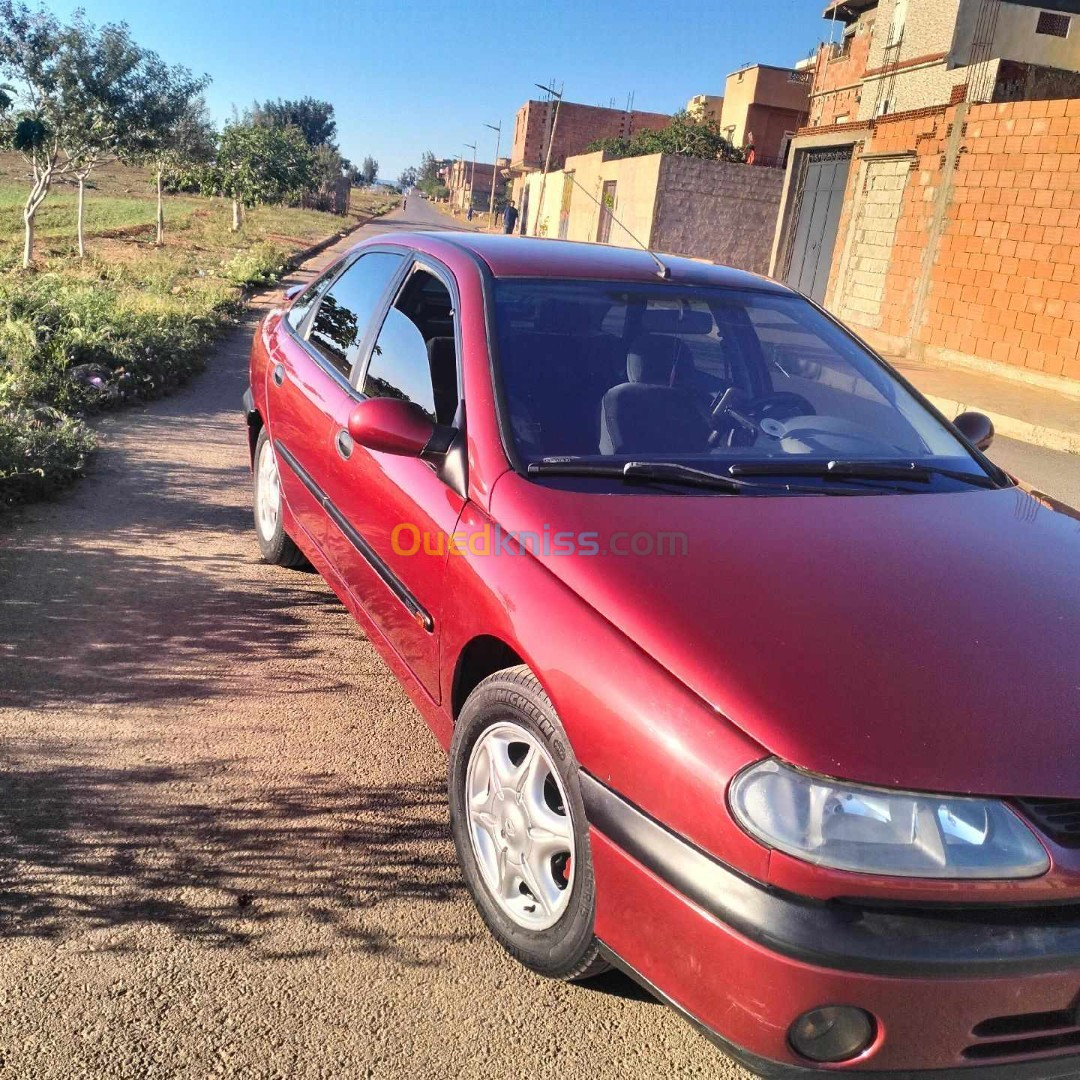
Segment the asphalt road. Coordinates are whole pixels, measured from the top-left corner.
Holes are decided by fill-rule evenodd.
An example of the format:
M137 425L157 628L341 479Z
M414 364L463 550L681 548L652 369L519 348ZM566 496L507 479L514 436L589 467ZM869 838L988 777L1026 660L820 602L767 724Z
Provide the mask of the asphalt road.
M0 1080L144 1078L558 1077L707 1077L728 1080L747 1076L674 1015L616 976L577 987L541 980L513 963L492 943L462 890L448 833L443 753L372 648L318 576L263 566L252 535L246 444L239 410L253 321L273 302L266 296L247 322L216 349L205 375L175 397L107 418L90 476L57 504L33 506L7 520L0 542L0 1007ZM1023 448L1010 468L1046 471L1039 485L1075 484L1076 469ZM446 221L415 196L406 215L393 214L367 233ZM288 282L307 280L337 255L333 248Z
M685 1023L614 975L589 988L546 981L517 966L491 941L462 888L448 831L443 753L358 628L318 576L261 565L252 532L246 444L239 409L254 318L271 303L267 297L244 326L217 348L206 373L182 394L107 418L90 476L57 503L32 507L5 521L0 548L0 1072L2 1080L133 1078L409 1078L746 1077ZM419 224L445 223L432 207L411 198L407 217ZM308 279L337 254L330 250L294 280ZM378 229L399 229L407 219L395 213Z

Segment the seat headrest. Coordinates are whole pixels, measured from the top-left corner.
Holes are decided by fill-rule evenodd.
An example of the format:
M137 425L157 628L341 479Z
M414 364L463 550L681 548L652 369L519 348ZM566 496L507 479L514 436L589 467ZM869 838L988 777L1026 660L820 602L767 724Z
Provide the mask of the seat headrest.
M427 343L427 349L429 364L433 371L440 370L456 362L455 339L451 336L432 337Z
M645 310L642 314L642 327L647 332L661 334L705 335L711 333L714 325L713 318L709 311L693 310L682 310L674 308L654 308Z
M654 334L641 334L633 343L627 353L627 377L629 382L671 386L675 383L678 369L694 362L688 349L678 337L672 335Z

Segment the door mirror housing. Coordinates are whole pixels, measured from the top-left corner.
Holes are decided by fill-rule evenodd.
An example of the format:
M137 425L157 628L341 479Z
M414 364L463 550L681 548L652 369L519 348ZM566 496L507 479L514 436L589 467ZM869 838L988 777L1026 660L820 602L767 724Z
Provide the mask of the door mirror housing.
M396 398L369 398L356 405L349 417L349 433L355 442L372 450L402 456L418 456L430 447L437 430L435 422L416 403Z
M992 421L984 414L972 411L959 414L953 421L953 425L964 437L981 451L987 450L991 445L995 435L995 431Z

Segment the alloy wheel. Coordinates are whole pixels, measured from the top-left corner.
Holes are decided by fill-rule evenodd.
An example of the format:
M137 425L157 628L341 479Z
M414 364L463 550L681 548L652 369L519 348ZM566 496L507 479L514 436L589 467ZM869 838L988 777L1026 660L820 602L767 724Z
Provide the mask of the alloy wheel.
M514 723L501 722L483 731L471 750L466 776L466 795L472 848L486 887L498 905L517 925L536 932L554 926L565 911L572 891L574 867L574 834L563 783L546 749L528 731Z

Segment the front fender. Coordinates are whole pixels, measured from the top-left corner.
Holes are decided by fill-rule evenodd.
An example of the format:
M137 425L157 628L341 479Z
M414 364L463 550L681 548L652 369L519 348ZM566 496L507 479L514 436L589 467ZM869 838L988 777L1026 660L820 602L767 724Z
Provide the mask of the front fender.
M446 571L446 595L457 598L452 618L444 618L441 644L442 700L450 702L456 661L470 641L481 635L496 637L514 649L535 673L555 706L581 767L674 831L754 877L765 879L769 854L734 824L724 805L729 781L743 766L766 755L759 745L714 711L515 543L499 543L495 524L475 503L468 503L462 515Z

